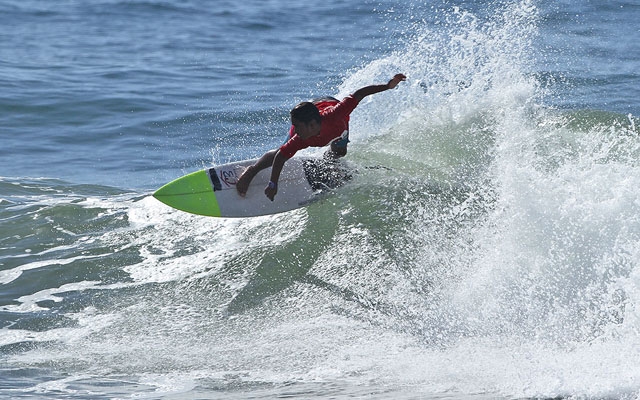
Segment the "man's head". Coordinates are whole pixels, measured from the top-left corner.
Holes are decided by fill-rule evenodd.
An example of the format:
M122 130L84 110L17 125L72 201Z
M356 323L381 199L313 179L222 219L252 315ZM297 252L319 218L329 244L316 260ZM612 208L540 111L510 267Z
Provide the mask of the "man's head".
M302 102L293 108L290 113L291 117L291 122L295 129L295 133L303 139L307 139L320 133L321 121L321 117L318 109L312 102Z

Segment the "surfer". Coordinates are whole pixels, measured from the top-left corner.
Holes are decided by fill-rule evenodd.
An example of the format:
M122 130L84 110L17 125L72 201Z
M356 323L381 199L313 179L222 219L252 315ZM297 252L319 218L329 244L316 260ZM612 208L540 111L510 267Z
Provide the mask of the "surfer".
M267 152L253 165L248 167L239 178L236 185L237 190L240 196L244 197L251 181L258 172L272 166L270 181L265 189L265 194L272 202L277 193L278 181L285 162L292 157L298 151L308 147L324 147L330 143L330 147L325 154L326 158L335 159L345 156L347 152L349 116L364 97L394 88L402 81L407 80L404 74L396 74L387 84L365 86L340 101L334 98L328 97L309 102L303 102L295 106L290 113L292 125L289 132L289 138L286 143L279 148Z

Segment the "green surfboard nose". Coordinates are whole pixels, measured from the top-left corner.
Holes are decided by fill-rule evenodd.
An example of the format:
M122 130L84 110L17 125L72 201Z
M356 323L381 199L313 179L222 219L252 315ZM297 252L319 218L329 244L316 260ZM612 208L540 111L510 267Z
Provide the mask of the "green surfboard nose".
M200 170L174 180L158 189L153 195L158 200L171 207L184 211L200 215L220 217L220 209L207 170Z

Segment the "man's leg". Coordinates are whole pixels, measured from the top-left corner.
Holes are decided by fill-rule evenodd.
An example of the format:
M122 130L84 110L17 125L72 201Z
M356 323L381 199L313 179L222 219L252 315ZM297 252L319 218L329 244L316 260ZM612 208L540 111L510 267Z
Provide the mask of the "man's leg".
M344 157L347 153L347 142L339 143L342 141L335 141L331 143L330 147L324 154L324 158L328 160L335 160L339 158Z

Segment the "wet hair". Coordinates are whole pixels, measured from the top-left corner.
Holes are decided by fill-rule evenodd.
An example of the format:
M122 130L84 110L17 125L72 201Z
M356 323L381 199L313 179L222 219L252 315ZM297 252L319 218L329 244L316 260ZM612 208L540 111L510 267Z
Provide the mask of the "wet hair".
M302 102L297 105L291 110L290 114L292 119L295 119L306 124L310 123L312 120L316 120L319 124L321 121L321 117L318 109L313 103L309 102Z

